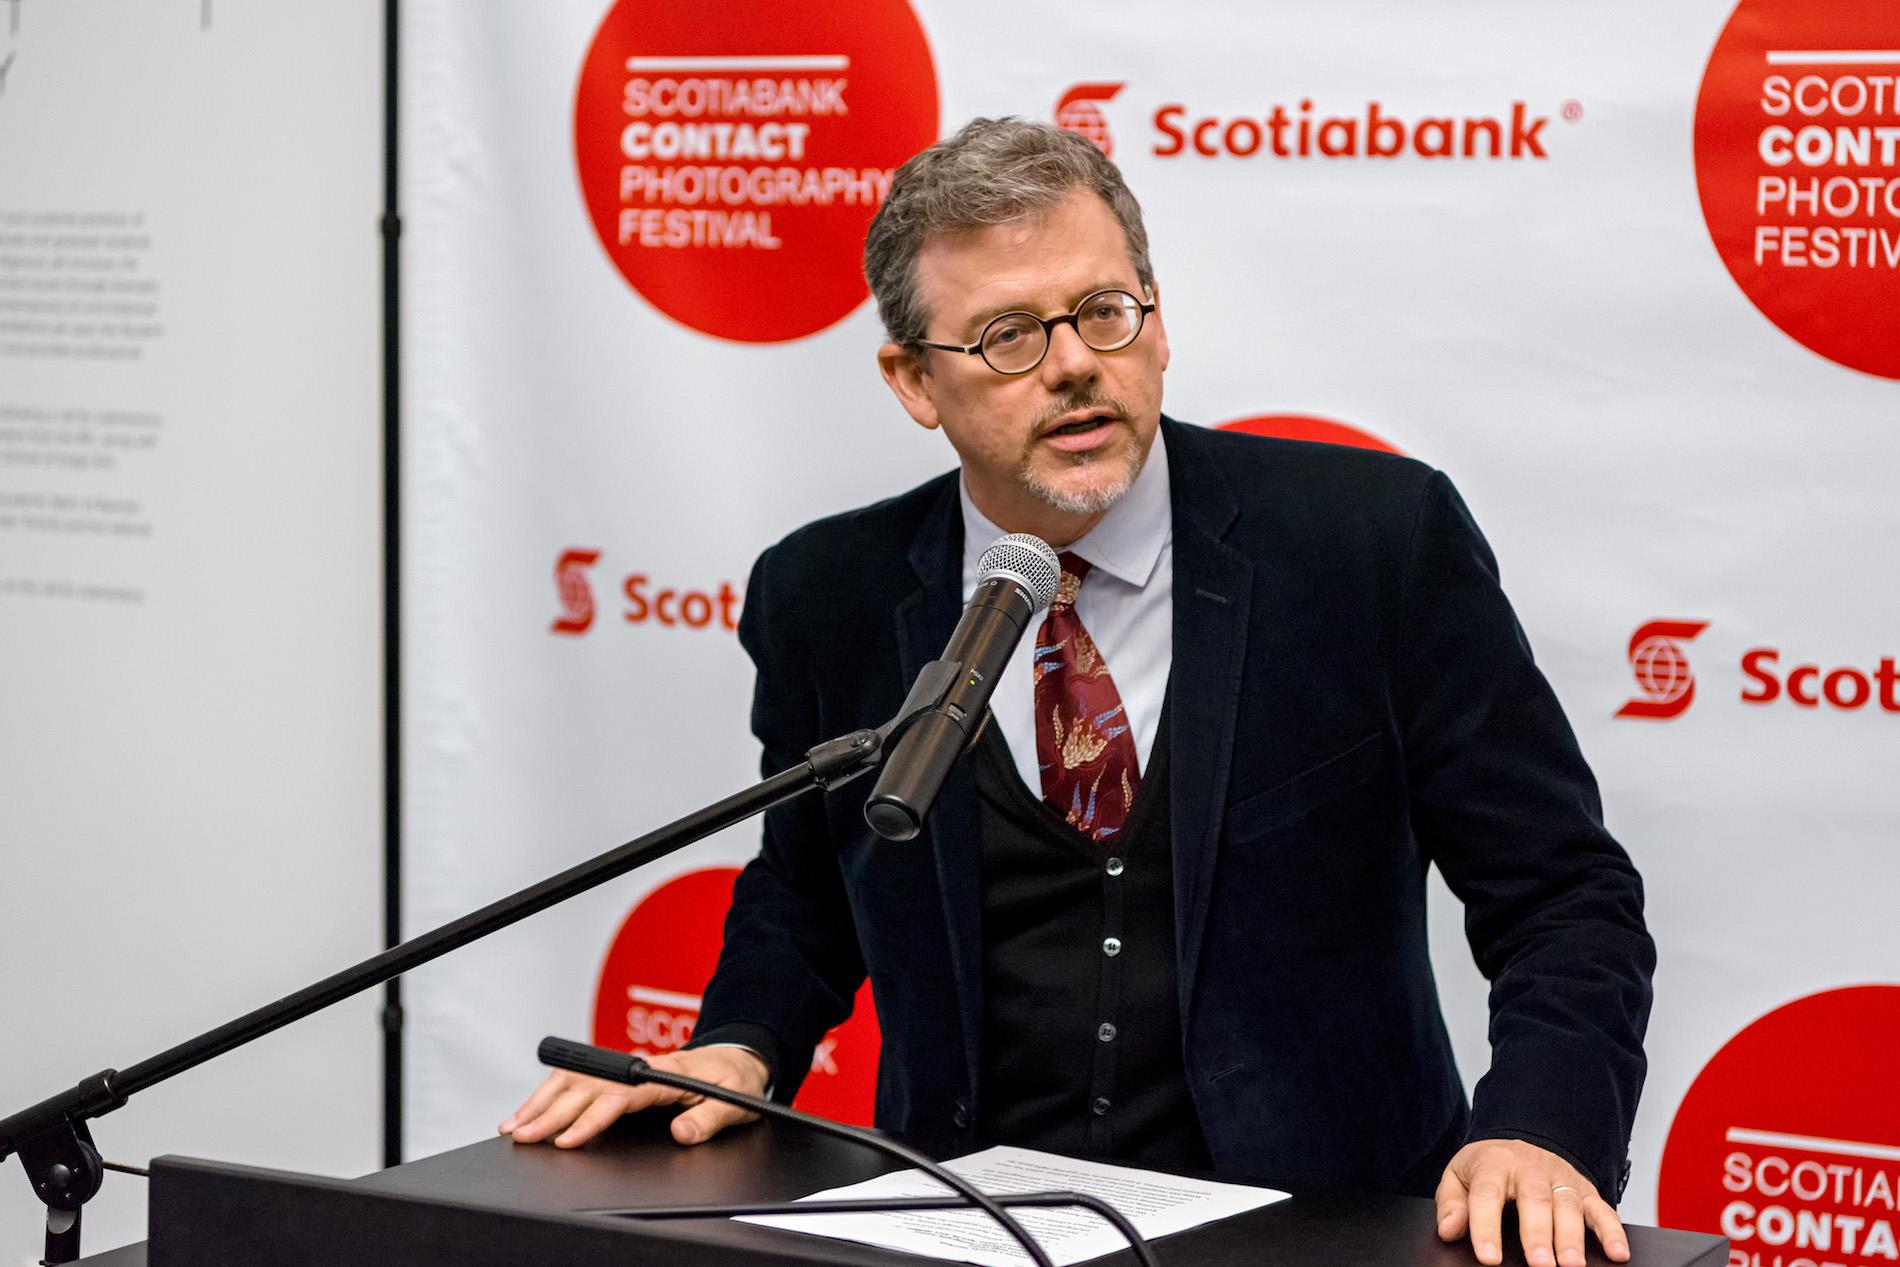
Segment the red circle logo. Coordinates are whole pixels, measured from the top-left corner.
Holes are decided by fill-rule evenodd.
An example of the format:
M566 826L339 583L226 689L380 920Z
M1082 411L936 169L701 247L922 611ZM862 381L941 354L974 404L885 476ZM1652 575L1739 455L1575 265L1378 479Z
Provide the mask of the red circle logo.
M1400 454L1401 450L1379 437L1351 425L1314 416L1295 414L1276 414L1249 417L1219 424L1219 429L1263 436L1328 443Z
M860 262L865 233L898 165L937 138L937 82L924 32L905 0L854 0L820 6L788 6L765 0L725 0L715 5L686 0L618 0L602 22L582 67L575 102L575 146L581 188L598 237L623 277L657 308L696 331L741 342L778 342L807 336L840 321L867 297Z
M1900 1051L1900 985L1842 988L1797 999L1754 1022L1723 1047L1693 1083L1671 1126L1663 1156L1658 1195L1658 1220L1669 1226L1727 1235L1733 1245L1731 1261L1833 1264L1837 1267L1890 1267L1900 1256L1900 1095L1895 1092L1895 1053Z
M1698 98L1694 131L1696 173L1703 212L1717 251L1748 299L1776 326L1809 349L1840 364L1880 376L1900 379L1900 75L1900 8L1884 0L1742 0L1714 47Z
M722 940L722 930L738 871L731 868L711 868L683 874L656 888L634 907L617 933L601 970L594 1009L593 1043L650 1057L678 1050L691 1038L700 1010L702 992L715 967ZM796 1107L842 1122L867 1125L872 1122L881 1039L868 983L858 992L852 1017L826 1035L814 1054L811 1071L796 1099Z

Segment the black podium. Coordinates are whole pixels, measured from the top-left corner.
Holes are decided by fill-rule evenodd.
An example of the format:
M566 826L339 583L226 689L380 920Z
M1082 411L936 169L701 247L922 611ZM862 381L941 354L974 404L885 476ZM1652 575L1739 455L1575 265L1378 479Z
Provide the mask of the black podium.
M178 1158L158 1158L151 1167L150 1241L82 1260L98 1267L172 1267L187 1263L268 1263L284 1267L408 1263L477 1267L534 1264L694 1267L699 1265L922 1264L933 1260L721 1219L634 1221L593 1212L605 1208L789 1199L884 1173L893 1163L847 1143L762 1122L690 1149L673 1145L660 1118L627 1119L582 1150L516 1145L500 1137L350 1181ZM1160 1261L1182 1267L1407 1267L1470 1267L1469 1246L1439 1243L1429 1200L1356 1194L1295 1195L1294 1199L1155 1242ZM1721 1267L1727 1262L1727 1241L1708 1235L1630 1227L1634 1267ZM1125 1252L1093 1261L1119 1267L1134 1260ZM1507 1235L1507 1264L1524 1262Z

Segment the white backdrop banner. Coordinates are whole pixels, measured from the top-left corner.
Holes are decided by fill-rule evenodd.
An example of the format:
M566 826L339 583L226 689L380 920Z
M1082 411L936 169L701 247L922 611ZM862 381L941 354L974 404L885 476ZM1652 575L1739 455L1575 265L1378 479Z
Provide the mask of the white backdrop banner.
M1820 1217L1864 1220L1850 1247L1829 1223L1839 1262L1884 1261L1872 1226L1891 1215L1900 1137L1891 1055L1900 1039L1896 758L1900 760L1900 590L1887 581L1900 539L1900 12L1871 0L1693 0L1680 4L1395 6L1366 0L1247 9L1194 0L1167 9L1027 3L996 11L922 1L854 0L823 6L574 0L534 11L417 0L407 9L408 398L408 927L416 932L736 789L755 776L747 663L732 633L750 560L798 523L901 491L953 462L943 441L911 425L875 375L878 324L857 270L863 231L896 163L975 114L1054 118L1111 152L1145 208L1172 348L1165 407L1188 421L1397 449L1451 472L1498 550L1508 591L1600 777L1611 824L1644 871L1662 964L1627 1215L1729 1233L1740 1249L1813 1248ZM757 846L750 828L731 831L415 976L410 997L409 1140L424 1153L488 1132L540 1077L531 1052L544 1032L661 1052L689 1036L733 873ZM1484 990L1441 889L1434 941L1448 1016L1468 1080L1486 1068ZM859 1121L867 1116L877 1031L863 1008L820 1052L803 1103Z
M379 245L383 46L380 4L250 5L194 0L66 0L0 8L0 1028L0 1116L14 1113L107 1067L123 1069L380 950L382 890L382 592ZM162 1152L350 1176L378 1164L380 1025L372 993L149 1090L93 1127L105 1158L138 1166ZM146 1181L114 1173L85 1212L87 1252L145 1237ZM45 1215L16 1162L0 1167L0 1262L38 1261Z

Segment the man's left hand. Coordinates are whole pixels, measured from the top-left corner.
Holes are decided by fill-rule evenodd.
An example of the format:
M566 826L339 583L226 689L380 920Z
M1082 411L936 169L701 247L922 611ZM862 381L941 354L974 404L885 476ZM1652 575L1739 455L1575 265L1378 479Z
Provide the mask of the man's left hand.
M1518 1208L1519 1234L1530 1267L1585 1267L1585 1226L1596 1233L1606 1255L1616 1263L1630 1260L1625 1231L1615 1210L1574 1167L1553 1153L1520 1140L1491 1139L1469 1143L1452 1158L1436 1192L1439 1236L1449 1242L1469 1233L1478 1262L1489 1265L1502 1263L1502 1215L1505 1204L1514 1200Z

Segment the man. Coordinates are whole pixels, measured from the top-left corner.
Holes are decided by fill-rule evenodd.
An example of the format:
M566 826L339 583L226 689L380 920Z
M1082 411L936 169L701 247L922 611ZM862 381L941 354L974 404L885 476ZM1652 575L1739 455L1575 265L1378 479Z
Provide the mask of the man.
M1409 459L1188 428L1160 415L1169 350L1138 208L1113 166L1086 141L1040 124L980 119L902 168L867 238L866 270L891 339L877 353L883 378L915 422L946 433L961 468L902 497L802 528L759 559L739 632L759 671L753 718L769 772L789 767L815 742L889 718L920 665L941 653L986 544L1003 531L1033 532L1063 552L1063 592L1037 635L998 680L989 728L943 788L920 842L878 842L860 817L867 781L768 814L762 851L737 882L724 948L692 1047L655 1064L789 1101L823 1032L843 1018L868 971L883 1033L877 1123L950 1153L998 1140L1273 1183L1437 1192L1442 1237L1470 1237L1479 1262L1501 1262L1501 1210L1514 1200L1529 1262L1581 1265L1586 1225L1618 1261L1628 1254L1614 1208L1639 1084L1653 960L1636 873L1602 825L1592 778L1498 586L1491 554L1445 477ZM1426 949L1423 878L1434 861L1466 905L1468 938L1492 988L1493 1065L1467 1108L1438 1010ZM582 1143L622 1113L680 1097L556 1073L501 1128L520 1142ZM744 1119L724 1104L690 1102L671 1129L684 1144Z

